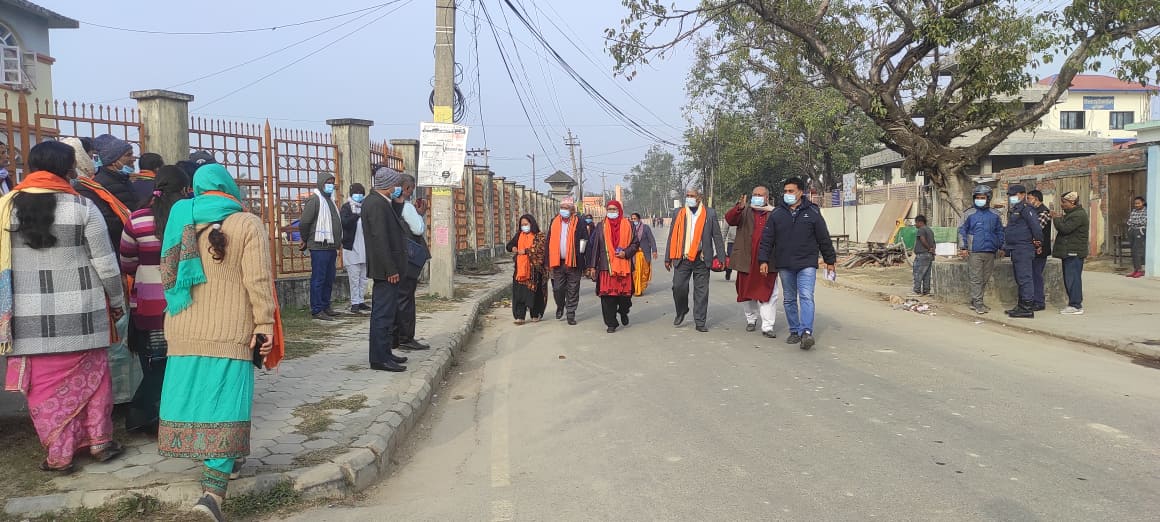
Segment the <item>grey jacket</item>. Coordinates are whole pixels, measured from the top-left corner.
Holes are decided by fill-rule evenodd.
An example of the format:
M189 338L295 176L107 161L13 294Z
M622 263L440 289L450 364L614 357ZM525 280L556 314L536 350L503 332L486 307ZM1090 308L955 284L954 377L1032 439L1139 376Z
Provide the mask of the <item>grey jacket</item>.
M726 255L726 251L720 223L714 210L704 206L703 211L707 213L702 234L701 257L707 265L711 265L715 258L724 266ZM669 259L669 255L674 238L674 228L670 227L664 252L666 261L674 263L682 259ZM670 217L675 221L678 212L684 212L686 208L682 207L673 212ZM675 239L679 244L683 244L684 237Z
M312 194L305 202L299 224L300 235L309 250L337 250L342 247L343 239L343 229L338 206L330 199L326 199L324 203L320 199L316 194ZM326 244L316 242L314 237L315 233L315 226L318 220L318 216L323 204L327 207L331 215L331 222L334 241ZM317 189L321 192L326 181L332 177L329 173L320 173L316 185Z

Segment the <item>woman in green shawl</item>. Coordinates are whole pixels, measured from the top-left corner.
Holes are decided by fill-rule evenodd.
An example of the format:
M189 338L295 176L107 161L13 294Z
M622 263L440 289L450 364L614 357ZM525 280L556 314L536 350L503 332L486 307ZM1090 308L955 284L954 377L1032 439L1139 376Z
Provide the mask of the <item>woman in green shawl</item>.
M158 445L160 455L201 460L205 463L202 482L204 494L194 508L222 521L220 507L231 475L249 452L251 410L254 391L253 347L257 346L264 357L271 350L275 332L276 306L266 228L259 217L244 211L238 186L223 165L211 164L199 168L193 182L194 198L174 204L163 238L161 267L167 305L165 332L169 355L162 392Z

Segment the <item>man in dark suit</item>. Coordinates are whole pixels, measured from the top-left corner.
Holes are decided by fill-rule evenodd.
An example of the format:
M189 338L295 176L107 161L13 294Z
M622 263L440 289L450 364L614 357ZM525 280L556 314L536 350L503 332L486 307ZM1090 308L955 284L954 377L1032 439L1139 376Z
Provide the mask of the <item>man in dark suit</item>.
M700 191L689 188L686 192L685 207L674 212L667 243L665 265L667 271L673 271L673 291L676 308L675 326L681 326L689 310L689 281L693 280L693 311L697 332L707 332L707 317L710 267L715 259L723 268L726 254L721 228L714 210L702 204Z
M399 284L407 269L407 258L403 224L391 201L402 184L400 174L396 171L385 167L377 170L374 175L372 192L363 200L361 217L366 249L367 277L373 280L371 320L369 343L370 367L375 370L401 372L407 369L400 364L407 361L406 357L395 356L392 352L393 330L399 303Z

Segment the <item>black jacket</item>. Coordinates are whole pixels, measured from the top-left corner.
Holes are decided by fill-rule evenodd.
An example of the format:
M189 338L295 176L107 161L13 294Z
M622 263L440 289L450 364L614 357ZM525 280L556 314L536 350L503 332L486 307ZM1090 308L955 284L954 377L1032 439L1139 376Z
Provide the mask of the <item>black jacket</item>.
M1038 214L1036 210L1024 201L1010 207L1008 215L1007 225L1004 232L1005 244L1004 250L1009 251L1014 248L1025 247L1034 248L1032 241L1042 241L1044 237Z
M366 254L367 274L371 280L384 280L395 275L404 275L407 268L407 257L402 220L388 200L377 192L371 191L363 202L361 217L365 243L367 250Z
M131 183L129 175L102 167L95 175L93 180L101 185L126 206L130 212L138 210L140 203ZM105 221L114 250L118 252L124 224L110 206L94 192L80 185L78 193L92 201L100 211Z
M354 214L351 202L347 201L340 209L340 217L342 232L342 248L346 250L353 250L360 214Z
M598 271L609 271L609 253L605 242L604 231L604 227L608 225L606 220L596 227L591 237L592 238L586 254L586 262L585 266L588 268L594 268ZM621 226L626 226L632 229L632 238L629 245L625 249L625 254L631 265L634 261L634 257L640 246L639 242L640 238L636 236L635 231L627 219L622 218L623 222Z
M772 211L763 230L758 256L759 263L771 263L773 268L793 270L818 267L817 260L820 254L826 264L836 264L836 255L828 229L819 207L803 196L802 202L795 214L784 202Z

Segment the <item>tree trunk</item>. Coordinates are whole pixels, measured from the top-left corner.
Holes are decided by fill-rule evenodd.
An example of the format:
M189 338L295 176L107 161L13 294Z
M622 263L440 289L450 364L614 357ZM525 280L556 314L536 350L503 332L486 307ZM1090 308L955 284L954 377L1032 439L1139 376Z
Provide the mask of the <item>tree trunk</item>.
M963 214L967 207L967 202L971 199L972 183L969 177L965 172L965 165L958 163L939 163L935 168L937 175L933 180L942 179L942 184L934 182L939 200L937 222L942 226L958 226Z

